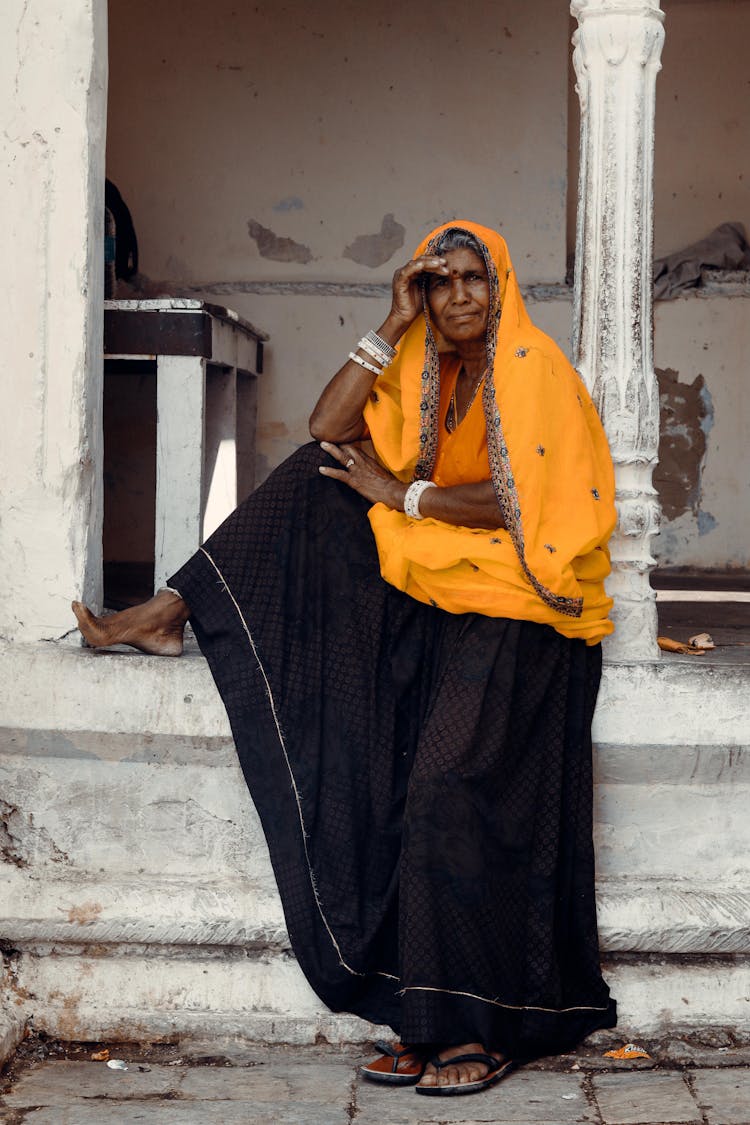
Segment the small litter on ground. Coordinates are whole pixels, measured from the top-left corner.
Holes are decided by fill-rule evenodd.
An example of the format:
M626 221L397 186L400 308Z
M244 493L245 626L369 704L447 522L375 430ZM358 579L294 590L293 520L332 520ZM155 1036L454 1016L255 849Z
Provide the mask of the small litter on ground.
M645 1049L637 1044L628 1043L616 1049L604 1052L603 1057L617 1059L650 1059L651 1057Z

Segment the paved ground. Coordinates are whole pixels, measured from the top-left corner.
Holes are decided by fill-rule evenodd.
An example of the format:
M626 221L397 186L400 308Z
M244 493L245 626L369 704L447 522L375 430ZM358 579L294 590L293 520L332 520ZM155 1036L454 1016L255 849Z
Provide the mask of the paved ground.
M356 1068L363 1057L357 1049L261 1047L211 1043L144 1049L109 1046L111 1056L126 1060L128 1071L109 1069L104 1061L91 1061L92 1045L64 1046L29 1042L0 1082L0 1121L7 1125L298 1125L578 1125L750 1125L750 1048L742 1047L705 1048L678 1041L650 1047L655 1059L638 1063L614 1063L601 1057L602 1042L594 1053L566 1057L520 1070L492 1090L466 1098L427 1099L409 1090L390 1090L359 1080Z

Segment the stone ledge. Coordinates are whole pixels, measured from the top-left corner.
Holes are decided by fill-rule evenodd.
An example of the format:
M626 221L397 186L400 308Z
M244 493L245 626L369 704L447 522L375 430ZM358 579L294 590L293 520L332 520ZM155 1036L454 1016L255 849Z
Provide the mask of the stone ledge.
M3 903L3 916L0 920L0 938L17 946L32 943L70 943L83 946L90 944L238 947L246 950L283 951L290 949L279 897L252 879L192 879L186 876L166 879L127 877L118 880L81 875L61 878L58 872L46 876L37 869L33 882L24 870L10 870L0 876L0 899Z
M62 878L56 873L37 873L33 882L23 870L11 869L0 875L0 896L4 904L4 916L0 923L0 938L17 946L63 943L85 949L87 945L123 946L135 954L153 946L190 947L282 953L290 949L279 896L251 879L131 878L115 880L84 875ZM600 939L604 953L684 955L750 954L750 894L745 885L701 886L654 881L634 883L627 879L601 879L597 888Z
M596 884L600 938L603 953L652 953L662 955L693 955L750 954L750 892L745 881L740 885L706 886L657 882L635 883L605 879Z
M36 1030L71 1041L118 1040L154 1041L183 1036L229 1036L251 1041L313 1043L319 1036L331 1042L363 1042L384 1032L351 1015L330 1013L312 992L293 959L279 955L266 958L211 958L194 949L192 957L142 955L120 956L103 946L75 958L45 946L36 953L32 948L18 955L12 984L19 1014L32 1019ZM618 1033L625 1039L719 1027L743 1036L750 1032L750 964L746 958L628 958L604 957L604 974L618 1003L620 1018Z
M27 758L32 763L65 759L78 762L170 766L197 766L203 768L237 768L237 757L232 737L223 735L129 732L98 730L37 729L0 726L0 758ZM750 732L748 728L746 745L723 743L699 744L692 740L689 745L621 744L598 741L595 750L596 781L600 784L684 784L688 778L691 784L723 785L750 784Z
M92 731L193 737L230 738L229 723L205 661L195 653L171 660L134 653L102 654L58 644L14 645L0 643L0 715L5 726L43 730ZM746 702L750 678L750 667L713 665L708 655L699 664L666 660L644 663L606 664L594 724L594 741L613 744L681 746L686 743L712 745L742 745L748 742Z

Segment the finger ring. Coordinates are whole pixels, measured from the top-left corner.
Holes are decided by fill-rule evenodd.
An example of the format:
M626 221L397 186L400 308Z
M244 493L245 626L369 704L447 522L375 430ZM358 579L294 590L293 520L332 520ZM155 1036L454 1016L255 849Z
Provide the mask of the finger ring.
M355 463L355 460L352 456L346 463L346 469L350 469Z

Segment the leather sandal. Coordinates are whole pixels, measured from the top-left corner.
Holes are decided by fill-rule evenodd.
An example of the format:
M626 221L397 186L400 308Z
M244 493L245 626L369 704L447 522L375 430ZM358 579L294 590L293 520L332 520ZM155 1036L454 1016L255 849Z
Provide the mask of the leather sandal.
M359 1070L363 1077L373 1082L397 1086L415 1085L423 1075L427 1060L421 1050L399 1044L392 1046L383 1041L377 1041L374 1046L382 1054L370 1063L361 1066Z
M514 1060L501 1058L489 1054L476 1052L463 1054L444 1060L437 1056L429 1060L437 1071L460 1063L479 1062L488 1067L488 1072L483 1078L473 1082L445 1085L426 1086L422 1085L416 1086L416 1093L431 1096L452 1096L476 1093L489 1087L508 1075L517 1065Z

